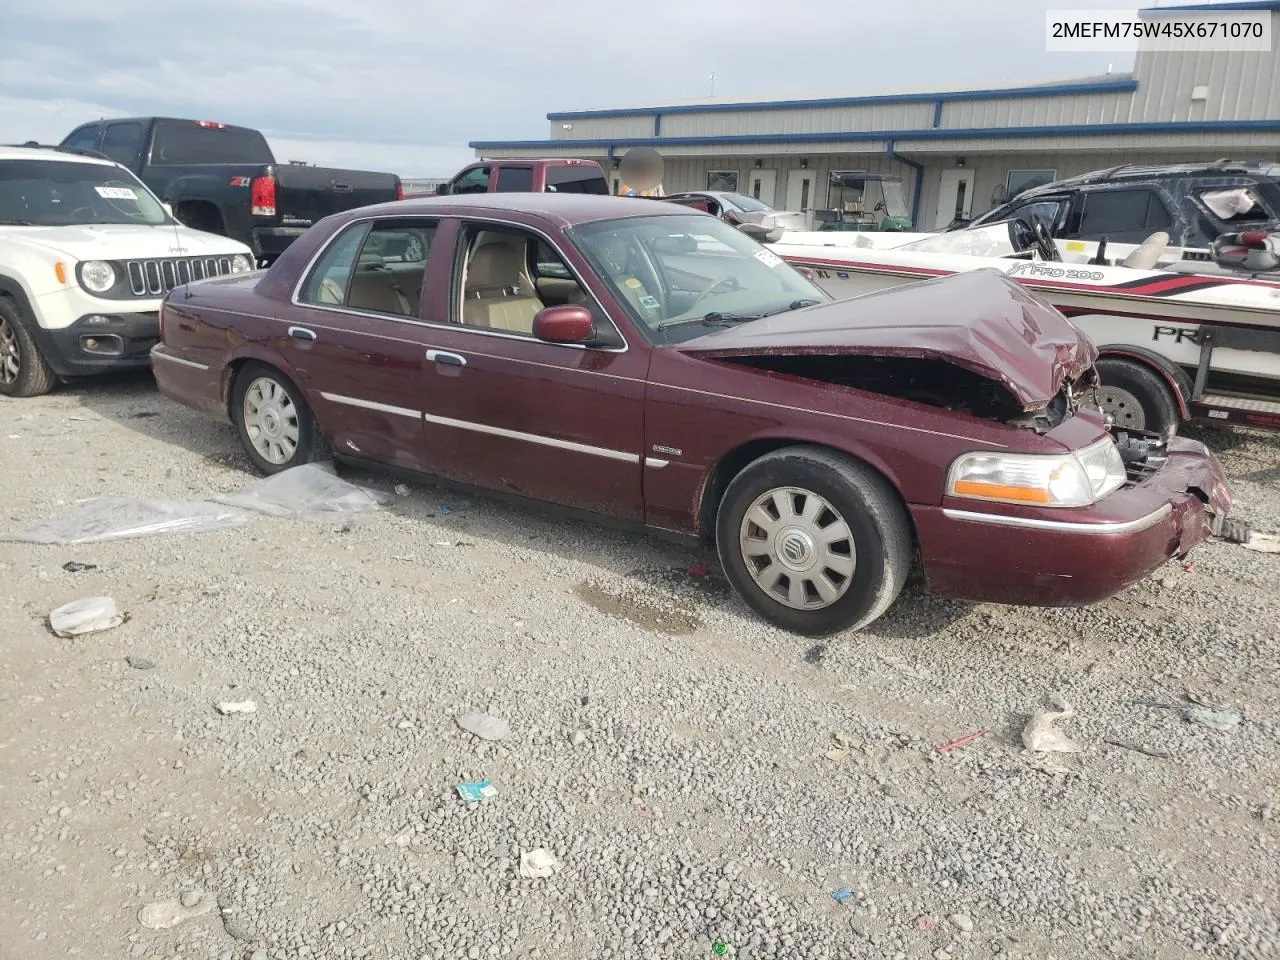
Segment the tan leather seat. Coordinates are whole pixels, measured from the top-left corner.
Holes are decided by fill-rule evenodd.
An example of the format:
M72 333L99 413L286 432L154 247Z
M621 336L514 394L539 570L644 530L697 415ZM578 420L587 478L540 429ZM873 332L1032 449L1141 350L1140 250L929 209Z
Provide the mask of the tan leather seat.
M347 303L351 308L404 316L417 316L421 292L420 286L422 279L420 267L414 274L397 274L385 268L377 270L359 269L352 275Z
M476 247L470 257L464 287L463 322L468 325L528 334L532 334L534 317L543 307L525 277L524 244L520 240L504 238L487 241Z

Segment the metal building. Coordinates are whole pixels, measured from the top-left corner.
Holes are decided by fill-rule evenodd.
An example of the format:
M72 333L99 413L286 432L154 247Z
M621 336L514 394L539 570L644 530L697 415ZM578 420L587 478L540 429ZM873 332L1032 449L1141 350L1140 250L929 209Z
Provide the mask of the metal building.
M479 141L469 144L481 158L542 156L596 158L612 170L630 147L651 146L666 158L666 192L729 188L788 210L824 209L832 172L863 170L901 175L915 228L929 230L983 211L1026 186L1124 163L1170 160L1280 159L1280 13L1280 0L1251 0L1239 3L1156 8L1140 11L1145 19L1192 11L1238 9L1273 11L1271 52L1207 52L1188 39L1180 50L1138 50L1133 72L1022 86L762 102L713 101L550 113L550 139L533 141Z

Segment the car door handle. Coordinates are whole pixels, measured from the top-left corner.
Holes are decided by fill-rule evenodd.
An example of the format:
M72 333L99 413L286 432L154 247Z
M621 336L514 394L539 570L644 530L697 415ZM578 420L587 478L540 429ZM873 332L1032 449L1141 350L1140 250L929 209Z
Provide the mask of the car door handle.
M426 358L428 361L455 366L465 366L467 361L463 356L454 353L432 349L426 352Z
M290 326L287 331L290 337L301 340L316 341L316 335L314 331L300 326Z

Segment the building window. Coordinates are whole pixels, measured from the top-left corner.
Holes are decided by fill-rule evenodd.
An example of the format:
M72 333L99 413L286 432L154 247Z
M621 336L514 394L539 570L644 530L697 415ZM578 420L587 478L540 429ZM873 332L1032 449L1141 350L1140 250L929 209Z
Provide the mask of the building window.
M1057 169L1038 170L1024 169L1022 170L1010 170L1007 175L1006 188L1006 199L1011 200L1021 193L1029 189L1050 183L1057 179Z
M710 191L738 192L738 173L734 171L708 171L706 177L706 189Z

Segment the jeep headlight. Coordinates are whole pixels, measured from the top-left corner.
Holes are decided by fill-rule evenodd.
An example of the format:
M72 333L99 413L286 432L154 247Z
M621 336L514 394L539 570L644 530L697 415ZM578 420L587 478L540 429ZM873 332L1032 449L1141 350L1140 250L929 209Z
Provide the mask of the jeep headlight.
M254 268L253 262L246 255L236 255L231 258L231 273L234 274L252 272Z
M80 279L82 284L88 291L99 294L107 293L115 284L116 280L115 270L110 263L98 260L84 262L80 267Z
M1048 455L1006 454L986 452L965 454L955 460L949 469L946 492L950 496L991 501L1054 507L1075 507L1093 504L1122 486L1126 480L1125 467L1113 440L1108 437L1088 447L1072 452Z

